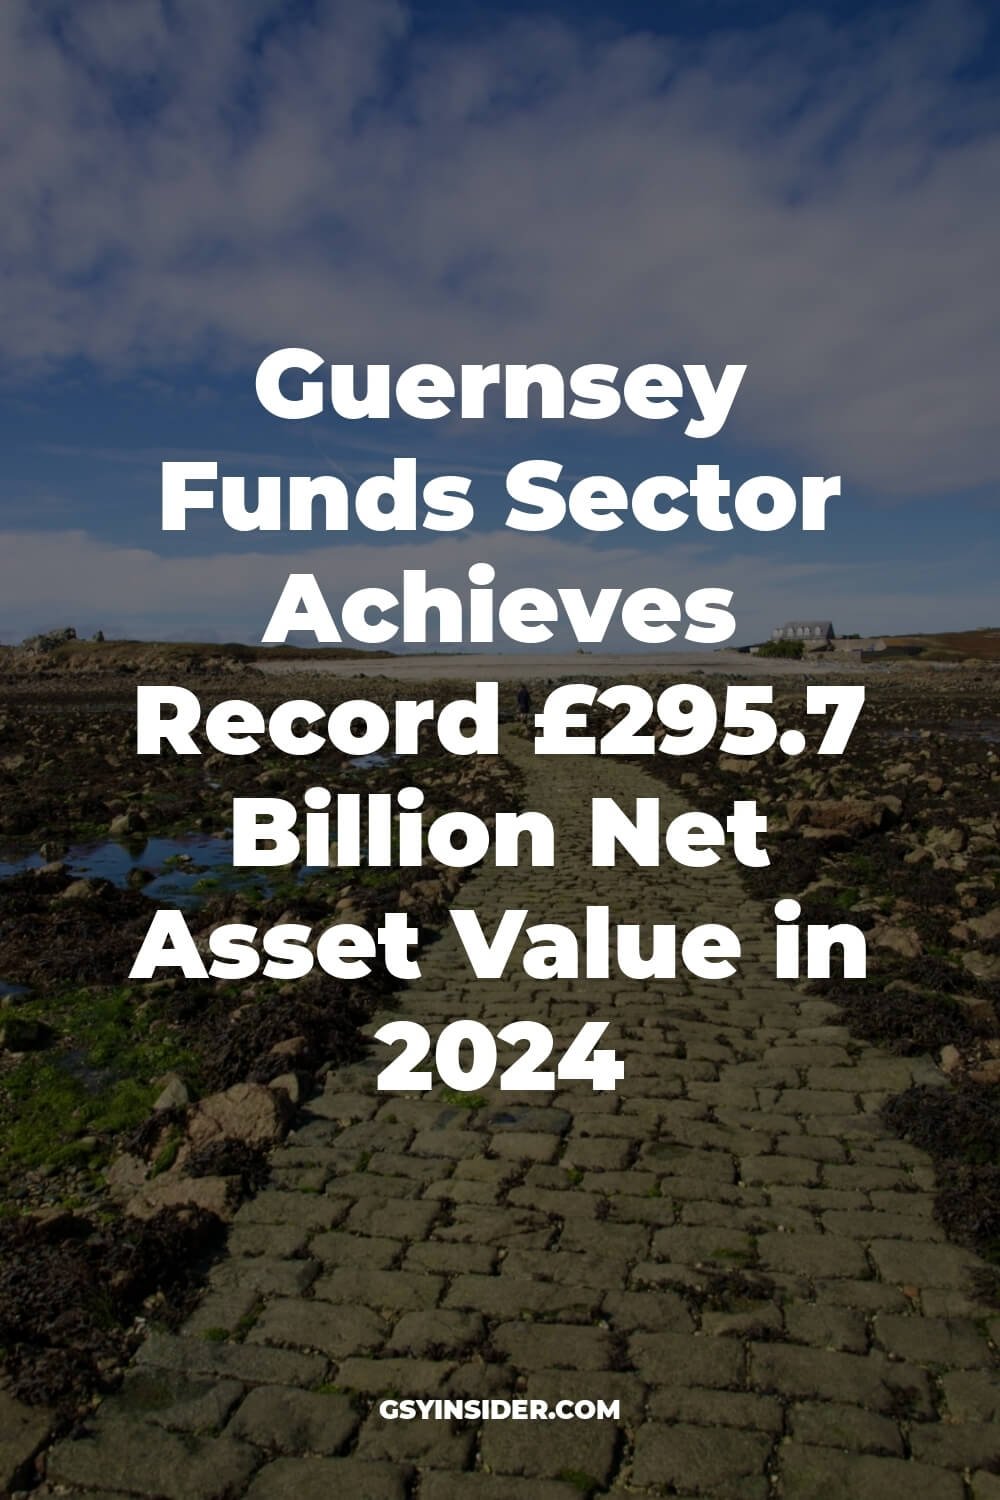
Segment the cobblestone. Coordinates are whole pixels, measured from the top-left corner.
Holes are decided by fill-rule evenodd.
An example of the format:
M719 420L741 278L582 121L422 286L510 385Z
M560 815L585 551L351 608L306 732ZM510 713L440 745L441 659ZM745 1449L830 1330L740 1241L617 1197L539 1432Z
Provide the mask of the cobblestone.
M284 1454L311 1453L324 1456L335 1454L346 1445L358 1428L360 1419L347 1396L269 1386L252 1390L229 1424L228 1433L268 1451Z
M387 1463L360 1462L353 1459L279 1458L261 1470L246 1493L249 1500L329 1500L333 1496L349 1496L351 1500L406 1500L409 1470Z
M49 1435L52 1425L52 1415L43 1408L27 1406L0 1389L0 1493L11 1488Z
M885 1500L889 1496L904 1494L908 1500L963 1500L964 1488L960 1477L945 1470L893 1458L838 1453L830 1449L790 1443L780 1453L781 1472L780 1493L783 1500Z
M227 1437L214 1439L175 1434L118 1417L108 1417L90 1434L61 1441L48 1454L47 1477L50 1482L92 1488L113 1482L115 1487L135 1493L162 1496L166 1500L214 1500L247 1483L259 1462L254 1448Z
M731 1429L719 1430L681 1424L662 1425L649 1421L638 1433L633 1464L633 1481L640 1486L662 1485L696 1494L730 1495L743 1500L764 1500L769 1488L764 1472L772 1440L765 1435Z

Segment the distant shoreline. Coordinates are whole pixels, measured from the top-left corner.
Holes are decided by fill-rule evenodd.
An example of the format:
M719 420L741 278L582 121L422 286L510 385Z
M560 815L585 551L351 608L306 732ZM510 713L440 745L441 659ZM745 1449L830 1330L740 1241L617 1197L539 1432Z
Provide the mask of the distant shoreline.
M293 660L277 661L257 660L255 669L270 676L315 674L340 678L379 677L400 681L467 680L482 678L499 681L546 678L587 679L594 677L621 678L652 675L682 678L694 672L757 678L834 674L852 676L872 671L872 663L861 663L856 656L835 654L807 656L801 660L760 658L735 650L730 651L649 653L556 653L544 655L527 654L401 655L388 659L324 661Z

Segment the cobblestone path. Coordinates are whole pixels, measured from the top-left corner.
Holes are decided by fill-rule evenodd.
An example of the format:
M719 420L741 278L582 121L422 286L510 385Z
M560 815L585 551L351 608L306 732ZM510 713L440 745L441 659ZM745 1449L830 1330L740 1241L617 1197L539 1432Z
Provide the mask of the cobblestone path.
M557 822L558 871L481 871L459 898L491 922L508 906L578 927L587 901L611 904L613 919L690 925L715 918L746 934L739 978L716 983L475 981L451 932L423 955L423 979L399 997L397 1012L436 1027L453 1018L545 1020L564 1043L587 1016L606 1019L627 1071L615 1094L576 1083L552 1095L490 1094L475 1108L436 1087L432 1096L375 1095L373 1066L335 1073L273 1160L273 1184L241 1209L203 1301L179 1336L152 1335L143 1346L121 1394L106 1402L85 1434L58 1443L48 1457L51 1489L207 1500L223 1495L277 1500L579 1500L580 1493L842 1500L995 1500L1000 1494L1000 1397L990 1336L1000 1333L997 1313L974 1298L975 1257L947 1243L934 1219L930 1160L884 1132L876 1112L885 1094L941 1077L929 1060L901 1060L851 1041L831 1006L769 977L765 944L771 916L744 897L736 868L593 871L589 864L589 798L665 794L638 768L596 760L535 763L524 741L508 734L504 750L527 770L527 802ZM620 1399L621 1422L386 1422L374 1410L378 1396L511 1395Z

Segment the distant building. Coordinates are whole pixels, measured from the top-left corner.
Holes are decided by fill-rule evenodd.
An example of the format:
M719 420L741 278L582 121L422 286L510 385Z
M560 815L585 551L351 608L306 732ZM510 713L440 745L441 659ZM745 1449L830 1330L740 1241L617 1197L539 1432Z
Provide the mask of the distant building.
M807 643L828 642L834 638L835 633L831 620L814 620L810 621L790 621L772 631L772 641L802 641Z

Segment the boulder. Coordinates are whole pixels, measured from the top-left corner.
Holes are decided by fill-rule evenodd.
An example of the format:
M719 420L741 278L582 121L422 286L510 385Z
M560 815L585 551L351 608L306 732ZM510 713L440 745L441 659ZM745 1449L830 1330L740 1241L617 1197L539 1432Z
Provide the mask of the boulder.
M1000 907L995 907L980 916L968 920L967 925L981 942L991 941L1000 937Z
M57 900L76 900L89 899L98 894L100 888L96 882L86 878L78 878L65 887L59 894Z
M8 1392L0 1389L0 1493L8 1494L20 1485L28 1486L34 1476L28 1472L32 1459L48 1438L55 1425L55 1414L44 1407L25 1405Z
M128 1153L124 1153L115 1159L105 1174L105 1185L111 1197L120 1200L129 1198L145 1183L149 1172L148 1164L140 1157Z
M301 1097L301 1082L298 1075L292 1071L277 1076L269 1081L268 1087L272 1090L282 1091L293 1105L298 1104Z
M52 1205L30 1212L25 1217L32 1225L36 1235L50 1243L57 1243L69 1240L86 1238L93 1232L93 1226L86 1218L61 1205Z
M309 1050L309 1045L307 1039L304 1035L298 1035L282 1040L274 1044L269 1050L269 1055L296 1060L305 1056Z
M902 805L897 797L883 797L874 799L851 798L829 799L789 799L786 810L789 824L793 827L842 833L854 838L880 831L898 819Z
M1000 979L1000 955L982 953L975 951L963 954L962 961L964 968L976 978L980 980L989 981Z
M286 1095L256 1083L241 1083L221 1092L208 1096L194 1107L188 1121L185 1141L178 1159L180 1166L190 1153L224 1140L238 1140L250 1146L270 1146L282 1139L290 1122L292 1107Z
M871 939L874 946L891 950L907 958L918 957L923 951L923 946L918 935L913 929L890 925L886 925L876 930Z
M141 1219L151 1218L163 1209L191 1206L210 1212L223 1219L230 1218L239 1199L238 1182L233 1178L212 1176L185 1178L172 1175L164 1175L140 1189L127 1203L125 1211L128 1216Z
M956 825L949 826L935 826L926 831L924 840L925 846L934 854L940 856L951 853L959 853L966 845L966 834L964 829Z

